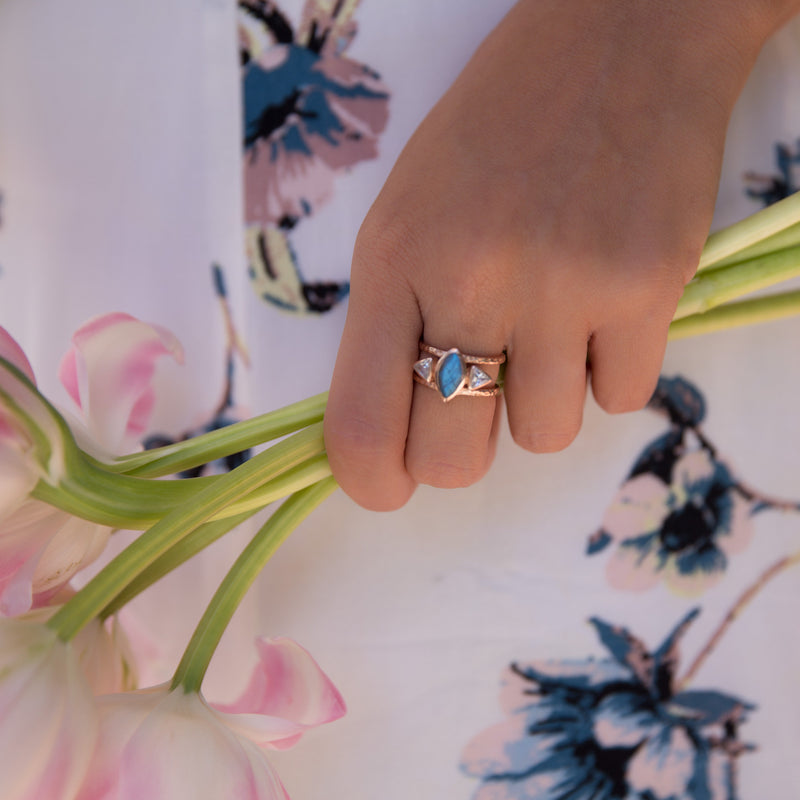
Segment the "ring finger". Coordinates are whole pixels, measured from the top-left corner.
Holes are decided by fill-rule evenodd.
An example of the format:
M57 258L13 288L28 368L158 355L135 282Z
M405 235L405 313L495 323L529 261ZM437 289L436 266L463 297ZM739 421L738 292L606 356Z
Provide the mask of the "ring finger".
M420 350L420 360L430 377L425 383L418 379L414 389L406 449L406 469L415 481L440 488L455 488L469 486L481 478L489 468L494 452L498 426L494 422L500 408L494 388L503 349L503 337L499 334L481 337L452 333L449 325L432 323L425 323L424 343L432 347ZM435 379L438 367L440 380Z

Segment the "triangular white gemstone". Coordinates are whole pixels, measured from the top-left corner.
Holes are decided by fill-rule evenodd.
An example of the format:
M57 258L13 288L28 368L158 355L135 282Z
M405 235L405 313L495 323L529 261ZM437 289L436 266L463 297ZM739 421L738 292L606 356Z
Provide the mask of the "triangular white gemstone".
M429 357L417 361L413 366L414 372L422 378L426 382L430 382L433 369L433 358Z
M469 389L474 390L479 389L493 383L493 378L480 368L474 365L471 365L469 373Z

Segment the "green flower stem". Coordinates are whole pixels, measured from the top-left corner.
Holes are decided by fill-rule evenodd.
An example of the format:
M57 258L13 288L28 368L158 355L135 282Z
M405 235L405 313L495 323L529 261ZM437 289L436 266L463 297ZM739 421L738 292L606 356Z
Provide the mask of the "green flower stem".
M750 293L776 284L800 275L800 246L783 250L719 269L711 270L693 279L687 286L678 304L674 319L680 319L694 314L701 313Z
M216 480L218 476L169 481L153 480L110 474L84 460L81 464L73 461L64 478L55 487L41 480L31 493L32 497L73 515L99 524L135 530L145 530L177 506L187 501Z
M335 480L329 477L291 496L269 519L242 552L226 576L209 604L188 645L172 680L172 690L182 686L185 692L198 692L213 654L232 616L255 579L269 559L292 531L321 503L338 487Z
M218 480L222 476L209 476L178 480L160 480L110 473L88 458L72 458L66 475L56 487L41 480L32 492L32 496L71 514L96 523L118 528L141 530L148 528L169 512ZM315 436L316 452L310 453L308 443L296 453L292 462L284 462L284 470L305 458L324 452L324 444L318 422L317 427L305 429L319 431ZM277 456L294 451L295 439L291 437L273 446ZM236 505L222 514L239 513L246 508ZM252 507L259 501L254 496L247 507Z
M183 504L176 507L151 527L115 558L49 620L48 625L56 631L62 640L69 641L110 603L120 590L140 574L173 545L236 501L246 496L276 475L312 455L318 450L322 432L320 422L271 448L256 455L229 473L218 476L214 481Z
M108 466L109 470L139 477L160 477L173 474L240 452L299 430L322 420L327 399L326 392L266 414L232 424L223 428L163 447L121 457Z
M106 619L144 590L208 546L271 502L289 495L330 476L330 469L325 454L315 457L271 480L242 501L239 505L249 506L248 510L238 515L211 521L201 526L173 546L120 592L102 611L101 618ZM252 501L257 495L257 502Z
M255 510L202 524L185 537L174 544L121 590L102 610L98 616L104 620L116 613L124 606L145 590L200 551L214 542L257 513Z
M719 306L702 314L696 314L674 321L669 328L669 339L674 340L724 330L730 328L776 320L800 314L800 290L761 297Z
M58 413L23 372L0 356L0 368L10 376L11 380L3 387L4 380L0 380L0 410L5 410L9 422L15 425L24 438L30 438L34 458L44 473L51 478L59 465L50 463L59 455L66 460L66 453L62 450L77 449L71 431ZM50 436L37 417L36 411L40 417L54 426ZM62 447L53 449L57 438Z
M712 270L749 260L764 255L800 245L800 221L781 231L714 263L703 269Z
M794 225L800 221L800 193L796 193L730 226L711 234L706 241L699 263L698 272L709 268L729 257Z
M331 470L324 447L324 442L320 441L319 451L301 463L283 472L240 500L232 504L223 511L224 516L234 513L246 513L259 510L270 504L322 479L331 475ZM216 515L212 520L220 519L223 515Z

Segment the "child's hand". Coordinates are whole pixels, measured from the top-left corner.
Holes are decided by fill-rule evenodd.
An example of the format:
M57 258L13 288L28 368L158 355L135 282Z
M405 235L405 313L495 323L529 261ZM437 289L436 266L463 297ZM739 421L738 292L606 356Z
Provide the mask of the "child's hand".
M412 365L419 357L418 342L478 355L508 354L505 393L511 434L521 446L536 453L561 450L580 430L589 362L594 398L609 413L640 409L652 394L662 362L668 326L685 283L692 277L710 225L729 113L762 43L778 21L754 3L737 0L522 0L485 42L409 142L362 227L355 249L349 312L332 383L326 419L326 442L335 477L350 496L369 509L391 509L406 503L418 482L446 488L470 485L484 474L492 460L500 404L492 397L458 397L445 405L435 391L412 382Z

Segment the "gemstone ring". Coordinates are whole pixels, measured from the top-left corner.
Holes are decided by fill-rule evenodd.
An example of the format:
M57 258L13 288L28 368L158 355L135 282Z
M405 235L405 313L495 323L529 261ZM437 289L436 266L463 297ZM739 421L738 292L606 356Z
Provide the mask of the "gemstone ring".
M501 392L501 388L483 368L488 365L498 365L504 363L506 359L505 353L495 356L478 356L462 354L456 347L445 351L420 341L419 347L420 353L426 354L413 364L413 376L415 381L438 392L443 401L447 402L458 396L494 397Z

